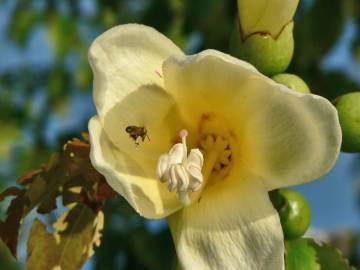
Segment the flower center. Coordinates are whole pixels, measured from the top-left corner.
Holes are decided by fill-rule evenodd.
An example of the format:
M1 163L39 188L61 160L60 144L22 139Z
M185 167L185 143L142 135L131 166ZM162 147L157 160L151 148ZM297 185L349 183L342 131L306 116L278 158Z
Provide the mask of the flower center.
M157 174L161 182L168 182L168 190L177 192L180 202L184 205L188 205L199 197L202 191L210 179L209 183L214 183L214 179L217 179L226 173L231 163L232 154L229 142L221 136L210 134L206 135L199 142L202 151L192 148L188 156L187 151L186 138L189 133L185 130L181 130L179 134L182 142L174 145L168 153L160 156L157 166ZM205 154L205 161L203 156Z
M207 168L205 165L203 171L204 178L208 179L208 184L212 184L221 179L226 175L230 167L232 160L232 153L229 141L225 138L219 135L212 134L208 134L201 139L199 143L201 152L205 155L205 164L211 165Z

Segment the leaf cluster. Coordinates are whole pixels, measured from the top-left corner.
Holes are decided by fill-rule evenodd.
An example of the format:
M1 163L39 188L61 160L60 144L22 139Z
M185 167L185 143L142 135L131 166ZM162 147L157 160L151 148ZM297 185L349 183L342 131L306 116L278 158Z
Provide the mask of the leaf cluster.
M68 210L59 217L52 227L52 233L48 233L46 225L37 219L33 222L28 242L28 259L27 263L28 269L51 269L57 266L63 269L79 269L84 262L94 253L93 245L99 246L104 222L104 218L102 210L105 201L114 197L115 193L100 174L92 167L89 157L90 145L85 140L73 139L65 144L62 152L52 155L49 161L39 169L28 172L16 181L19 186L8 187L0 195L0 201L8 197L13 197L7 210L5 220L0 222L0 238L8 247L13 255L16 256L19 235L21 224L28 214L34 209L41 215L51 214L58 206L60 197L61 202Z

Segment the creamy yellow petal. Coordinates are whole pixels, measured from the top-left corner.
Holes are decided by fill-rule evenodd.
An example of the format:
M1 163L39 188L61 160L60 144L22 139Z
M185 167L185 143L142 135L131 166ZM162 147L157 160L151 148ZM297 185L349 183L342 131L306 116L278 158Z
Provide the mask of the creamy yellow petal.
M271 34L275 38L278 36L284 26L291 21L295 13L299 0L256 0L258 1L250 0L238 0L238 7L241 27L244 36L247 36L253 33L257 33L258 32Z
M212 128L208 132L223 134L229 134L232 144L233 162L234 166L250 170L255 174L261 176L269 190L279 187L303 183L317 178L326 173L333 165L338 155L341 142L341 133L336 110L326 99L318 96L298 93L283 86L262 75L247 63L215 51L205 51L197 55L188 57L172 57L165 62L163 68L165 86L172 94L179 105L182 119L186 122L191 124L198 123L198 127L191 127L201 131L204 116L215 119Z
M159 87L155 85L144 85L137 90L130 93L110 109L102 119L100 119L108 137L114 145L130 156L136 161L141 163L141 165L155 172L156 163L161 154L167 153L174 144L174 140L178 139L178 132L183 128L176 104L172 97ZM137 138L138 145L125 129L132 126L143 128L146 135Z
M266 189L255 179L244 177L236 179L231 179L231 183L216 185L206 188L199 201L183 209L168 217L169 223L175 244L177 255L182 269L213 270L227 270L240 269L253 270L284 269L284 251L283 236L278 214L271 204Z
M333 166L339 154L341 143L341 130L338 119L337 111L329 101L319 96L307 94L298 94L286 89L282 86L277 85L274 89L272 95L268 97L268 101L261 112L254 112L253 117L246 129L244 136L254 141L256 150L256 154L252 157L257 160L254 169L258 174L262 175L269 190L307 182L319 178L330 170Z
M167 190L166 186L157 179L155 175L155 165L151 170L114 146L105 133L98 116L94 116L89 123L89 130L91 146L91 152L90 157L93 165L100 173L104 175L111 187L127 200L132 207L141 215L147 218L162 218L178 210L181 206L175 193L171 193Z
M126 24L112 28L101 35L93 42L89 50L89 59L94 75L94 99L97 110L101 120L112 107L120 102L130 93L137 90L145 84L155 84L159 86L163 86L163 81L161 71L162 62L171 55L183 55L182 51L171 41L151 27L135 24Z
M260 74L252 65L223 53L213 50L206 50L198 54L190 56L171 57L164 62L163 68L165 87L175 99L180 109L184 119L190 126L196 124L204 113L216 111L227 111L233 105L230 112L233 113L233 107L240 105L233 102L234 98L244 89L251 88L254 82ZM248 92L249 98L251 97Z

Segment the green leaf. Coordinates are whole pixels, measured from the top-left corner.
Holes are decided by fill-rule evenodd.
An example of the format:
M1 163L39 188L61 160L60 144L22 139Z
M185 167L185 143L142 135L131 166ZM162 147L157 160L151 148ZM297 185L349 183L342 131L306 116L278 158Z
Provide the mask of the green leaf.
M296 41L294 60L292 64L305 73L309 70L309 66L321 60L335 43L338 39L342 31L345 22L344 3L347 1L337 0L333 0L329 6L329 1L325 0L316 0L309 11L305 10L301 11L303 13L296 22L296 26L294 29L294 37Z
M0 121L1 128L0 139L0 160L8 158L10 154L11 148L14 142L17 142L20 137L21 134L20 129L13 124L7 123L4 121Z
M18 263L15 259L10 253L6 245L0 240L0 269L13 270L18 270L22 269L20 263Z
M98 246L100 243L101 231L103 227L103 213L99 211L96 215L90 208L82 204L78 204L63 215L55 222L53 226L55 230L53 234L48 233L44 224L36 219L33 224L28 242L28 257L27 266L29 270L44 270L57 268L62 269L75 270L80 269L86 260L94 254L93 247L94 245Z
M343 258L339 250L329 245L324 243L318 244L312 239L300 238L299 238L285 242L286 251L285 258L286 270L355 270L355 268L351 267L346 259Z
M24 5L19 3L15 11L11 20L9 29L11 37L17 42L21 45L25 45L31 33L32 28L41 20L41 14L34 10L29 10L29 8L26 4Z
M317 261L316 251L314 247L309 244L309 239L302 238L298 238L293 240L287 241L285 243L286 250L285 257L286 270L321 270L320 266Z
M77 47L82 44L79 34L77 30L76 19L70 16L65 16L58 13L53 12L48 14L48 19L47 23L48 27L49 39L54 49L55 55L59 61L62 61L62 58L68 53L70 49Z
M90 66L88 63L87 57L84 56L86 56L85 54L82 58L82 60L75 75L75 79L78 87L79 86L82 89L87 89L91 86L92 80L92 74Z
M341 254L339 250L325 243L323 243L320 245L313 241L310 242L311 246L315 249L317 254L318 260L321 266L321 269L326 270L355 270L355 268L350 266L348 260L344 259Z

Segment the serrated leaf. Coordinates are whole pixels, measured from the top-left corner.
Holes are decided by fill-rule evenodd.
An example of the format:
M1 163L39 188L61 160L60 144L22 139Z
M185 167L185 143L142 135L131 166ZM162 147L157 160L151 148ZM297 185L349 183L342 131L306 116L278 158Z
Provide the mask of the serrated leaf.
M285 258L286 270L355 270L355 268L351 267L346 259L343 258L339 250L327 244L323 243L321 245L316 243L313 239L300 238L292 240L285 242L286 251Z
M78 204L68 212L62 215L54 224L55 232L52 234L48 233L45 225L38 220L34 221L28 242L28 257L27 266L29 270L44 270L56 268L62 269L73 270L80 269L83 264L93 253L93 246L100 244L101 231L103 227L103 216L102 212L95 213L85 205Z
M298 239L290 240L285 242L286 251L285 254L285 260L286 270L321 270L320 266L317 262L317 257L315 248L309 244L308 239L302 238L296 238Z
M356 270L355 268L350 266L348 260L344 259L342 256L341 252L337 249L325 243L323 243L320 245L318 244L314 241L310 241L310 245L313 247L317 254L318 261L321 266L321 270Z

